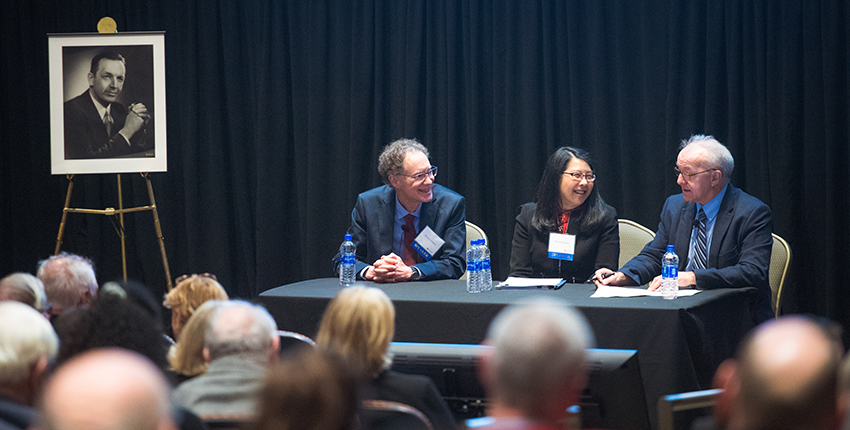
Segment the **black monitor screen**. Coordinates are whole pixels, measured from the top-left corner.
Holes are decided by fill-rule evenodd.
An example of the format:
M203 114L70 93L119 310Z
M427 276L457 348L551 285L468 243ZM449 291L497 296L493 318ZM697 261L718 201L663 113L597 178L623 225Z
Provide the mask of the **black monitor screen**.
M588 385L580 402L582 427L604 429L649 429L649 421L636 350L587 349ZM431 378L457 417L463 419L482 415L486 404L485 393L477 378L476 367L482 351L490 346L476 345L392 342L388 351L393 358L392 369L399 372L424 375Z

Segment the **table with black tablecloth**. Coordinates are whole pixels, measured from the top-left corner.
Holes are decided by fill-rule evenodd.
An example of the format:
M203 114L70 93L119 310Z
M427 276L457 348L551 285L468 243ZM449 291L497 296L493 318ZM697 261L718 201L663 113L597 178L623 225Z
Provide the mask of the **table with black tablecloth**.
M662 395L709 388L715 370L721 361L733 355L739 341L753 325L750 307L756 296L755 288L707 290L691 296L670 300L649 296L626 298L590 298L595 286L584 284L569 284L558 290L531 289L494 291L472 294L466 292L464 280L439 281L387 284L361 283L383 289L396 307L396 326L395 341L408 342L463 343L475 344L484 340L489 323L504 306L532 297L555 297L569 302L585 315L595 334L597 348L637 349L650 416L654 417L656 400ZM315 336L324 310L328 302L342 288L337 278L323 278L286 285L262 292L260 299L274 317L280 328Z

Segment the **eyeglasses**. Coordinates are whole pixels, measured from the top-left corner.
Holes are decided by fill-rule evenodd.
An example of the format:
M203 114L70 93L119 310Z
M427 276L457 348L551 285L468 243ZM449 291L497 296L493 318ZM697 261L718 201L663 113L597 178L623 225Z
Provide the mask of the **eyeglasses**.
M398 176L404 176L412 178L416 182L422 181L427 177L425 176L430 176L431 178L435 178L437 174L437 170L438 170L437 166L432 166L429 170L412 175L399 174Z
M674 171L677 178L681 174L686 181L691 181L692 177L703 173L715 171L720 169L710 169L698 172L693 173L681 172L677 166L675 168L674 166Z
M574 181L580 182L583 178L588 182L594 182L597 176L592 173L588 174L584 174L579 172L564 172L563 175L569 175Z
M211 273L206 272L201 274L196 274L188 275L190 274L185 274L175 279L174 285L175 284L176 285L185 280L193 276L196 276L206 278L210 278L216 281L217 281L217 279L216 275Z

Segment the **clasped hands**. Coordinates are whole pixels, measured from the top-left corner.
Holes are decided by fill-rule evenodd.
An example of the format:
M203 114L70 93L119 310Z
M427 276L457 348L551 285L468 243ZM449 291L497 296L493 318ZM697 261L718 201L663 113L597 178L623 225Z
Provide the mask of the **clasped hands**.
M601 286L634 286L638 284L635 281L621 272L615 272L606 268L601 268L594 273L593 280L597 288ZM694 272L691 271L687 272L678 272L678 284L680 288L687 288L695 285L696 281ZM660 274L651 281L647 290L652 291L660 290L662 277ZM613 274L608 274L613 272Z
M372 266L368 267L364 275L364 279L380 283L389 283L407 281L412 277L413 269L405 264L400 257L393 253L383 256L375 262Z

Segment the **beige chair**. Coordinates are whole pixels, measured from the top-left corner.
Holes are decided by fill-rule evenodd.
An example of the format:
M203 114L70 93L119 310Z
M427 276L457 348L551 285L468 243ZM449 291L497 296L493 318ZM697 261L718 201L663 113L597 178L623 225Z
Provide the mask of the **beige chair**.
M485 244L489 246L489 241L485 232L481 228L474 224L466 221L466 249L468 249L469 245L472 240L481 239L485 239ZM459 278L464 281L467 277L465 270L464 274Z
M771 288L772 304L776 317L779 317L781 309L781 300L783 287L790 264L792 255L789 244L782 237L772 233L773 241L769 270L769 284Z
M409 405L397 402L378 400L363 400L361 403L360 417L361 421L361 429L366 430L393 430L397 429L418 430L433 430L433 427L429 419L419 410Z
M618 267L610 269L616 270L623 266L628 261L639 254L643 247L655 237L655 233L651 230L633 221L625 219L619 219L620 250Z
M712 389L685 393L668 395L660 397L657 403L658 423L658 430L674 430L674 413L701 408L711 407L715 405L717 401L717 396L724 390L720 389Z

